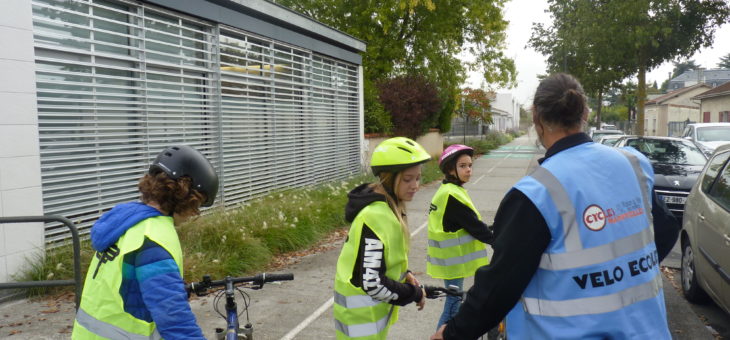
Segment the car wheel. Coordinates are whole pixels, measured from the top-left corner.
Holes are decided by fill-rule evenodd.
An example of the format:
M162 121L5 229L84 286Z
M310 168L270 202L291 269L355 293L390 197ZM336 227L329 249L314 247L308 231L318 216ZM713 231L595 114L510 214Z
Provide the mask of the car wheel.
M699 284L695 267L694 253L689 242L685 242L684 248L682 252L681 267L681 276L682 290L683 294L687 300L693 303L702 303L707 302L709 298L705 291L699 286Z

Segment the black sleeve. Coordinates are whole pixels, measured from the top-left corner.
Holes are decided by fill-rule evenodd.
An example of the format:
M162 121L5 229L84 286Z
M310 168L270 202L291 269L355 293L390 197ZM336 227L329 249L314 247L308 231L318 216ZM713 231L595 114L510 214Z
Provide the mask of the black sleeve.
M420 301L422 297L422 289L413 285L393 280L385 276L386 270L386 265L383 259L383 245L381 241L377 236L367 225L363 225L357 258L354 267L351 282L354 286L359 287L375 300L384 301L392 304L401 306Z
M491 263L478 269L476 273L473 287L469 289L467 297L456 316L448 322L444 334L444 339L449 340L475 339L499 324L499 323L516 304L538 268L543 253L551 239L551 234L543 217L531 201L520 191L514 189L506 194L497 211L494 224L495 238L493 245L494 255Z
M656 246L659 259L660 262L667 256L676 243L681 227L680 223L667 207L664 201L659 199L655 192L652 189L652 211L655 241Z
M481 242L491 244L493 240L493 234L489 227L483 222L478 217L474 211L454 197L449 195L445 209L442 223L445 231L450 232L455 232L461 229L465 230L472 236Z

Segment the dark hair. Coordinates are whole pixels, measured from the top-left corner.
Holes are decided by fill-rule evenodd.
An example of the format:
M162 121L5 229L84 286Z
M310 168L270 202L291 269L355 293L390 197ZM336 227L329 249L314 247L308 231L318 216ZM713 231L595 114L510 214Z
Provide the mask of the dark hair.
M583 116L587 109L584 91L578 80L569 74L561 73L557 73L546 78L540 82L533 99L533 106L537 115L543 122L565 128L573 128L580 125Z
M143 203L154 202L158 203L161 209L171 216L176 213L181 216L188 217L194 216L199 214L199 208L205 201L206 197L196 190L191 189L192 181L190 177L184 176L176 180L169 178L167 174L163 172L159 172L153 175L145 174L139 181L138 188L141 194L141 199Z

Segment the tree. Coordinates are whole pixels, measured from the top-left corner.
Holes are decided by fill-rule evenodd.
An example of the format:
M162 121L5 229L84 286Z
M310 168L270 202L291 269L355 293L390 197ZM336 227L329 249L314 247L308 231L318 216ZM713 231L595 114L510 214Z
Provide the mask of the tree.
M730 53L728 53L728 54L720 58L720 62L717 65L718 68L725 69L730 69Z
M643 134L644 120L644 104L646 96L646 72L666 61L682 56L690 55L700 48L710 46L713 41L715 32L718 26L726 21L729 15L730 8L725 0L647 0L635 1L613 0L594 1L590 0L549 0L550 6L548 10L555 19L562 20L551 27L540 31L540 25L533 26L533 39L550 39L563 42L546 49L551 56L562 56L566 54L560 47L572 47L569 52L582 57L574 59L577 71L588 70L580 80L585 83L590 79L595 79L598 85L617 80L612 77L598 77L604 70L612 70L622 78L636 74L638 79L637 90L637 125L639 134ZM591 69L597 71L595 76L590 73Z
M528 44L547 57L547 68L548 74L560 72L569 73L577 78L582 84L587 95L594 98L593 102L596 106L596 125L600 127L603 96L608 90L627 76L627 70L621 68L619 64L602 63L603 54L611 52L597 49L587 49L583 45L585 38L581 36L580 25L588 25L592 20L592 16L580 17L574 13L580 7L579 1L552 0L548 10L553 19L553 26L548 26L538 23L533 25L533 32Z
M363 53L364 83L367 88L393 76L408 74L422 74L439 88L438 96L442 101L444 110L453 110L467 71L481 69L487 82L500 86L514 86L516 75L514 61L503 54L508 22L504 20L502 10L506 0L485 1L481 0L451 0L447 2L428 0L389 0L373 1L351 0L280 0L276 2L367 42L367 50ZM473 61L465 62L457 58L462 51L475 56ZM440 113L442 123L451 117L453 111ZM365 108L374 107L366 102L374 98L366 98ZM366 116L373 114L366 109Z
M683 74L687 71L696 70L700 68L700 65L697 65L695 61L690 59L685 61L684 62L680 61L673 62L674 68L671 77L671 79Z
M489 94L485 90L479 89L465 88L462 93L463 99L463 106L460 111L463 113L463 116L485 124L492 124L491 107L491 102Z
M394 133L414 139L424 133L436 122L442 104L436 86L421 75L406 75L389 79L378 84L380 101L385 109L391 114Z

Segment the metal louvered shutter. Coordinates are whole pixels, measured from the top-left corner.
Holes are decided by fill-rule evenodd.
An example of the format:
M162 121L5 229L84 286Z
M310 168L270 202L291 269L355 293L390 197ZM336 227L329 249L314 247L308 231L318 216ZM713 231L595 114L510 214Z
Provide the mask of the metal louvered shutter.
M359 123L357 67L336 61L302 49L228 27L223 27L220 33L222 142L226 203L234 203L276 188L297 187L345 177L359 171Z
M360 171L360 107L358 66L321 55L234 28L215 24L140 2L121 0L32 0L33 11L42 185L45 213L62 215L77 223L84 234L102 213L119 203L138 199L137 182L155 155L166 146L179 143L191 145L206 154L222 177L218 203L234 204L276 189L297 187L345 177ZM46 243L53 243L69 238L67 230L56 223L46 225Z
M109 1L84 1L64 2L49 0L33 0L33 12L42 184L45 213L62 215L77 223L83 232L104 212L120 202L138 199L136 183L156 153L167 145L181 143L193 145L213 160L217 161L218 123L211 97L214 93L210 70L212 27L203 22L129 2ZM46 242L51 243L68 237L67 229L50 223L46 228Z

